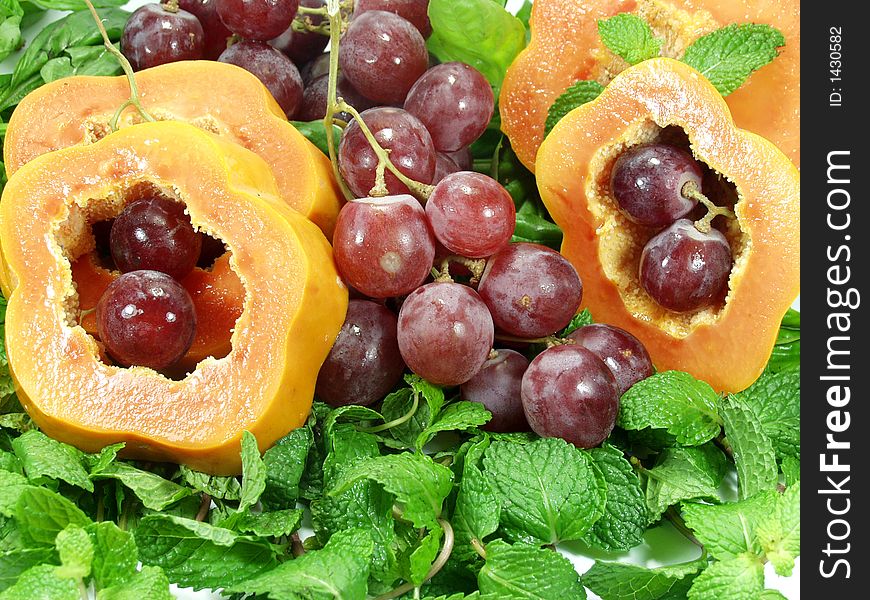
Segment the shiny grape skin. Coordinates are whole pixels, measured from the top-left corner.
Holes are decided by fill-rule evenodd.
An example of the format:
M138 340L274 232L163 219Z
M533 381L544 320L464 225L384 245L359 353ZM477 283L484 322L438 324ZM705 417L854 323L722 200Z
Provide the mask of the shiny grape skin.
M368 297L385 298L405 295L421 285L430 273L435 253L435 240L422 207L417 200L408 195L358 199L344 205L339 214L333 237L334 256L339 272L346 282Z
M197 320L192 299L182 285L168 275L156 271L140 270L123 274L109 285L97 305L96 314L98 335L111 357L122 366L143 366L158 370L168 368L178 361L189 349L194 339Z
M536 357L528 367L522 381L522 400L526 416L533 431L544 437L558 437L581 448L590 448L598 446L609 436L615 425L619 407L619 399L616 382L609 368L591 351L578 345L569 344L551 347Z
M472 170L473 164L473 158L469 146L453 152L446 152L442 153L453 161L461 170L466 171Z
M420 121L402 109L390 107L378 107L363 111L361 117L382 147L391 150L390 159L398 170L413 180L423 183L431 183L435 172L436 153L429 133ZM343 132L338 152L339 167L341 174L356 197L368 196L375 183L378 160L357 122L353 120ZM408 187L388 171L384 173L388 192L393 195L409 193Z
M483 174L466 171L461 171L447 176L436 185L426 205L426 213L436 237L446 248L458 255L470 258L483 258L493 255L509 243L515 227L515 206L509 193L495 180Z
M220 19L215 8L216 0L178 0L179 7L195 15L201 24L204 34L204 45L203 58L210 60L216 60L227 47L227 40L232 34L226 27Z
M285 54L298 66L310 61L322 53L329 40L329 36L314 32L303 32L293 31L292 26L286 29L283 33L269 41L271 45ZM321 8L326 6L326 0L300 0L298 5L310 8ZM315 26L321 24L325 19L319 15L304 15Z
M299 0L216 0L216 9L221 20L229 30L247 40L258 41L267 41L281 35L290 25L297 12L299 4Z
M405 300L400 310L398 322L398 341L402 357L411 370L428 381L437 385L451 386L460 385L471 379L481 368L489 355L494 337L493 323L488 310L476 292L470 287L455 283L435 282L415 289Z
M202 26L194 15L184 10L179 10L174 13L166 10L159 4L146 4L134 11L126 23L121 41L121 49L135 71L182 60L197 60L203 58L205 38Z
M663 227L686 215L697 205L697 201L685 197L681 192L686 182L693 182L701 189L703 175L700 167L689 152L675 146L664 144L651 144L630 148L621 154L614 164L611 176L611 189L622 213L635 223L653 227Z
M219 62L234 64L245 69L255 75L267 88L289 119L293 119L302 104L303 96L303 85L300 73L292 61L279 51L265 43L256 41L243 41L234 44L220 55Z
M468 146L482 135L491 120L494 109L494 95L489 83L480 72L468 65L457 62L449 62L432 67L416 81L408 93L404 105L406 110L421 120L430 132L437 150L448 152L458 151Z
M301 121L308 121L319 120L325 117L328 98L328 85L329 79L328 75L323 75L307 84L304 92L302 104L295 118ZM337 96L343 99L358 111L363 111L372 107L372 102L360 95L340 73L337 80ZM336 118L349 122L352 117L347 113L342 112L334 114Z
M410 22L392 13L381 11L367 11L355 17L350 23L341 40L339 55L340 68L355 89L368 98L381 104L401 104L413 85L428 67L428 54L424 38Z
M436 164L435 173L432 179L432 184L437 184L450 174L458 172L461 170L459 167L447 153L436 152Z
M432 33L432 29L428 14L429 0L356 0L354 8L354 16L358 15L366 11L373 10L391 12L409 21L421 34L424 38L428 38Z
M500 349L495 352L496 356L488 358L478 373L461 386L460 393L463 400L482 403L492 414L492 419L481 428L485 430L504 433L529 431L530 427L524 412L521 395L522 381L525 372L530 363L521 353L508 349Z
M591 351L608 366L615 378L620 398L633 384L654 374L654 368L650 357L644 345L632 334L620 328L611 325L595 323L582 327L569 334L568 338Z
M139 199L129 203L114 221L110 234L110 250L114 263L121 272L144 270L159 271L180 280L192 271L200 257L202 238L194 229L183 204L162 196L152 196Z
M369 300L350 300L345 321L329 354L318 375L315 392L320 399L334 407L350 404L369 405L381 399L392 390L402 376L405 366L398 348L397 335L397 316L385 306Z
M527 243L512 243L489 259L478 287L478 291L492 313L494 322L499 329L511 335L523 338L538 338L552 334L567 326L582 301L582 283L574 267L559 253L543 246Z
M733 263L731 250L727 240L719 230L711 229L709 233L701 233L689 219L680 219L651 239L642 250L639 272L641 285L654 300L663 307L676 312L688 312L709 306L724 297Z

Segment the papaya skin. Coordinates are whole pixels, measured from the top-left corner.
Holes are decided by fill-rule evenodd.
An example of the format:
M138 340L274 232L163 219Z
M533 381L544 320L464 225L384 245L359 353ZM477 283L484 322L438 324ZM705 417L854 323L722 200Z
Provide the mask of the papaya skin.
M254 75L234 65L210 61L179 61L140 71L135 74L142 105L155 119L185 121L239 144L257 154L268 163L278 184L280 195L289 205L316 223L330 239L343 200L328 159L288 122L285 115L268 91ZM4 162L10 175L37 156L63 148L91 142L109 133L109 123L119 106L129 99L130 91L126 76L117 77L77 76L61 79L37 88L22 100L10 118L4 143ZM121 114L119 129L143 121L131 106Z
M255 154L182 122L161 122L130 126L93 144L73 147L33 159L10 178L0 203L0 242L10 290L6 321L6 342L10 368L21 403L45 434L90 452L116 442L125 442L124 457L176 462L213 474L238 474L241 469L239 451L243 430L254 433L262 451L308 418L317 374L344 320L348 294L335 269L330 247L320 229L281 201L269 166ZM246 289L244 309L232 335L232 351L223 359L206 359L182 381L172 381L145 367L119 368L100 361L98 343L69 317L75 309L75 294L67 252L72 253L85 230L91 211L121 210L124 192L145 181L184 202L194 226L224 241L232 255L228 261Z
M736 127L721 96L698 72L675 60L660 58L643 62L619 74L597 99L574 110L558 123L539 149L537 181L545 205L564 232L562 252L573 264L584 282L584 304L597 320L629 330L644 343L658 370L684 370L725 393L746 389L763 371L777 337L780 320L800 291L800 248L799 175L793 164L769 141ZM606 234L619 219L614 200L603 210L598 203L602 180L608 181L606 172L597 171L603 149L624 147L626 133L637 125L652 122L658 127L677 126L686 131L694 156L735 185L739 197L734 207L741 234L741 249L735 260L724 305L691 322L682 336L665 330L655 310L630 309L624 287L612 276L613 266L602 260Z
M691 41L725 24L750 22L773 25L784 33L786 44L777 58L751 75L745 84L726 98L733 117L739 127L752 131L770 140L800 168L800 8L799 0L536 0L532 6L530 42L508 69L501 91L499 101L502 129L523 164L535 173L537 151L544 138L544 125L550 105L575 81L600 78L602 50L596 21L619 13L636 11L640 3L667 5L697 16L698 28L687 27L679 34ZM681 58L684 44L680 42L678 55L664 54L673 58ZM709 28L704 21L715 24Z

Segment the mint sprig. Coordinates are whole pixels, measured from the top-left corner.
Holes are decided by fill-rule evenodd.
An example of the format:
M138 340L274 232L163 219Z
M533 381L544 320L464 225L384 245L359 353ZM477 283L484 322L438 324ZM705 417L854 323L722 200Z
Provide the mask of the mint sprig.
M604 44L610 51L624 59L629 65L634 65L645 60L658 56L663 42L654 36L653 32L648 23L636 15L629 13L622 13L606 19L598 20L598 32Z

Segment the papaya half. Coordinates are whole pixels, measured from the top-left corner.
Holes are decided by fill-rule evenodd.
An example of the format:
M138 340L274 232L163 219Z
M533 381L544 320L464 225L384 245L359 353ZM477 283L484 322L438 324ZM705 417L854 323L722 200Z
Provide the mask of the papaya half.
M541 146L537 159L537 180L543 201L564 234L562 253L573 263L584 283L583 305L599 320L628 330L643 342L658 370L684 370L712 385L717 391L734 392L747 388L762 372L774 346L781 318L800 291L800 252L799 173L789 159L766 139L737 127L722 96L700 73L679 61L658 57L629 68L617 76L596 100L579 107L561 119ZM641 249L658 230L632 223L619 211L610 189L611 172L618 155L633 145L682 139L695 158L709 169L723 188L724 205L730 205L737 217L727 220L725 231L734 259L726 298L715 305L690 313L674 313L657 305L637 280Z
M317 373L344 321L348 298L334 265L330 247L321 230L282 201L270 166L254 153L185 123L169 121L130 126L93 143L68 148L30 160L10 177L0 203L0 240L8 297L5 329L7 354L18 397L31 417L46 434L92 453L111 443L125 442L125 457L181 463L214 474L240 473L239 443L244 429L255 434L262 450L305 421L310 410ZM244 308L233 329L230 352L223 358L205 358L182 380L171 380L146 367L123 368L102 362L98 342L77 324L78 298L70 264L93 249L92 223L115 217L138 187L147 186L185 204L194 227L224 242L230 254L227 261L245 289Z
M727 24L749 22L774 26L784 33L786 44L775 60L751 75L745 84L726 97L726 101L738 126L756 133L772 141L799 167L800 159L800 6L799 0L536 0L532 5L530 42L508 69L501 90L499 102L502 128L521 161L532 171L536 172L536 154L544 136L545 122L550 106L570 86L578 80L596 80L604 86L628 64L609 52L600 40L596 21L621 13L635 12L649 23L656 37L663 40L662 56L679 59L694 40Z
M284 113L268 91L254 75L235 65L210 61L181 61L139 71L135 75L142 107L157 120L185 121L253 151L268 163L278 184L280 196L292 207L317 224L330 239L342 201L328 159L289 123ZM109 123L119 107L129 99L130 90L126 75L115 77L77 76L60 79L40 87L26 96L15 109L9 121L4 142L4 160L9 175L41 154L76 145L92 143L110 133ZM131 106L120 115L118 127L123 128L143 121L141 115Z

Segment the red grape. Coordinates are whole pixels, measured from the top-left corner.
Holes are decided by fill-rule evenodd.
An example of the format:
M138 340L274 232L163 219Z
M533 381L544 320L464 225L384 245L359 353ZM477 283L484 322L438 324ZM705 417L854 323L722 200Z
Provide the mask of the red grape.
M184 10L171 11L158 4L146 4L135 10L126 23L121 41L121 49L135 71L173 62L184 60L195 60L203 58L205 37L202 25L194 15Z
M514 243L509 245L489 259L477 290L492 313L496 326L507 333L524 338L536 338L552 334L567 326L580 304L582 297L582 283L573 266L559 253L546 247L527 243Z
M653 144L632 147L621 154L617 159L612 170L611 183L612 192L623 214L638 224L655 227L665 226L686 215L696 206L697 200L686 198L682 193L683 186L688 182L694 182L700 191L703 176L699 166L690 153L675 146L664 144Z
M433 32L428 15L429 0L356 0L353 14L358 15L366 11L373 10L391 12L407 20L426 38Z
M328 98L328 75L323 75L308 83L304 93L302 105L296 116L297 120L306 121L320 120L325 117ZM363 111L371 107L373 103L356 92L343 75L339 74L337 82L337 96L352 106L358 111ZM342 112L334 116L349 123L351 116L347 113Z
M289 119L293 118L302 103L303 95L303 86L301 77L298 70L291 60L279 51L265 43L254 41L243 41L232 45L220 55L219 61L236 65L245 69L253 74L265 85Z
M533 431L544 437L559 437L582 448L591 448L599 445L609 436L615 425L619 407L616 382L613 375L606 365L591 351L579 345L562 345L549 348L537 356L528 367L522 381L522 400L526 416Z
M459 62L449 62L432 67L416 81L408 93L404 105L406 110L421 120L430 132L437 151L457 151L467 146L479 138L487 128L494 111L494 96L490 84L477 70L470 66Z
M162 196L150 196L130 202L113 222L110 235L110 248L113 260L120 271L153 270L162 272L176 279L182 279L195 267L200 255L202 240L200 236L193 228L183 204Z
M178 3L180 8L189 12L196 16L202 27L204 34L204 45L203 58L210 60L216 60L227 47L228 38L232 35L220 19L215 7L215 0L179 0Z
M521 396L522 378L530 363L523 355L513 350L501 349L495 351L495 357L488 358L478 373L460 387L462 400L481 402L492 414L492 419L481 429L504 433L530 430L523 408Z
M665 308L677 312L687 312L708 306L724 296L732 266L732 254L727 239L719 230L712 229L707 233L701 233L689 219L680 219L648 241L642 252L640 263L640 280L643 287L656 302Z
M300 69L300 71L303 81L306 86L319 77L329 74L330 60L330 53L327 51L313 59Z
M448 154L440 152L436 152L436 164L435 173L432 179L432 184L437 184L450 174L458 172L461 170L460 168Z
M123 274L109 285L97 304L96 313L98 335L110 355L122 366L144 366L158 370L170 367L184 355L192 344L196 330L196 316L192 299L182 285L166 274L155 271L140 270Z
M451 159L461 170L468 171L472 170L473 164L473 158L469 146L456 151L442 153Z
M511 196L496 180L481 174L467 171L461 171L447 176L436 185L426 205L426 213L436 237L448 249L456 254L471 258L481 258L490 256L507 245L511 238L515 225L515 208Z
M619 393L620 397L635 383L652 375L654 371L651 359L646 349L638 339L630 333L620 328L605 324L591 324L580 328L569 334L568 338L591 351L603 361L614 375Z
M408 195L367 198L347 203L339 213L333 238L334 254L338 269L344 279L352 286L367 296L374 298L385 298L407 294L419 286L429 274L433 263L435 250L434 240L423 209L417 200Z
M322 400L335 407L350 404L368 405L384 397L399 382L405 366L399 351L397 339L397 316L383 305L367 300L351 300L344 323L331 350L318 375L315 394Z
M415 81L426 71L428 64L428 52L422 35L406 20L392 13L381 11L367 11L355 17L351 22L341 40L339 55L341 70L360 93L374 101L386 104L402 103Z
M398 321L398 342L403 359L413 371L431 383L448 386L460 385L473 377L480 369L486 360L492 347L494 336L493 324L488 310L474 289L460 284L436 282L428 284L413 291L402 304Z
M315 32L305 32L293 31L293 27L288 27L284 32L270 41L271 45L285 54L297 65L303 64L313 59L323 52L329 40L328 36ZM300 0L298 5L310 8L320 8L326 5L326 0ZM307 19L315 26L321 24L325 19L319 15L305 15Z
M230 31L247 40L262 41L267 41L281 35L290 25L297 12L299 4L299 0L215 0L217 11L222 21Z
M363 111L361 117L381 146L390 150L390 159L400 172L413 180L424 183L431 182L435 172L436 153L429 133L420 121L402 109L389 107L379 107ZM366 197L375 184L378 159L357 122L353 120L343 132L338 153L339 168L342 176L356 197ZM406 194L410 190L389 171L385 171L386 188L390 194Z

